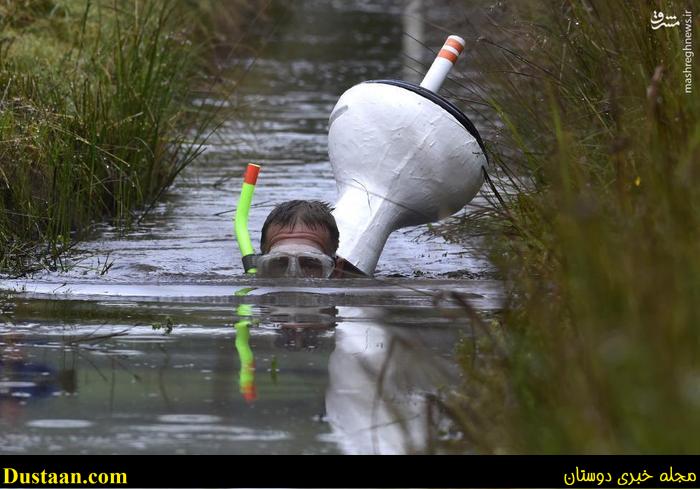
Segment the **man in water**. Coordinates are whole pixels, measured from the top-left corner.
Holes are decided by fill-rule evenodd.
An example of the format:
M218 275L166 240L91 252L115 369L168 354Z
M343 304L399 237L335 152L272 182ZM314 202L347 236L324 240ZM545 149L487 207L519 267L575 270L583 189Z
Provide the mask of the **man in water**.
M324 278L361 277L365 276L361 271L345 260L335 255L339 244L339 232L329 204L317 201L293 200L278 204L268 216L263 226L261 236L261 254L257 259L257 275L261 277L305 277Z

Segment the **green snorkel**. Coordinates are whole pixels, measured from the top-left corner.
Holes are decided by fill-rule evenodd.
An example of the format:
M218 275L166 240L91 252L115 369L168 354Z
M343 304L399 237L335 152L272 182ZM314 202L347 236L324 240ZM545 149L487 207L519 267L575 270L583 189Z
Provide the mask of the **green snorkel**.
M244 177L244 181L236 210L234 223L236 238L241 252L243 265L246 274L254 274L257 272L254 261L255 255L248 229L248 217L253 196L258 175L260 170L260 166L250 163L247 167Z

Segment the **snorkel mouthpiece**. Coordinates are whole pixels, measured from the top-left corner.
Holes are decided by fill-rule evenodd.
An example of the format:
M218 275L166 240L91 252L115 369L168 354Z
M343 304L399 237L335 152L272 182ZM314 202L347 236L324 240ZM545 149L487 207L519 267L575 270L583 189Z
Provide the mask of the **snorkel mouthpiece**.
M254 274L257 272L254 262L255 255L248 228L248 217L258 175L260 171L260 166L255 164L249 163L244 176L244 181L236 210L234 223L236 237L241 253L245 273Z

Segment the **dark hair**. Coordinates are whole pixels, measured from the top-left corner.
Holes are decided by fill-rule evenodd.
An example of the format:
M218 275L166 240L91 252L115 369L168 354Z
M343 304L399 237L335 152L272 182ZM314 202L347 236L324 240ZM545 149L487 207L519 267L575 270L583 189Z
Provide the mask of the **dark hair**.
M339 233L336 222L331 212L333 209L328 203L319 201L295 200L291 200L277 205L269 214L262 228L261 237L261 250L265 254L267 246L267 232L270 225L276 225L282 228L293 227L299 222L313 229L326 229L329 234L331 242L331 252L334 254L338 247L339 239Z

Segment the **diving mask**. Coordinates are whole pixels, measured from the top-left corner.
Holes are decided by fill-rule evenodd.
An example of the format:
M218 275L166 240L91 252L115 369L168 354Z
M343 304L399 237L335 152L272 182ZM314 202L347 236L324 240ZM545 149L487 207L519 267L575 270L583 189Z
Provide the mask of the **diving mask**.
M320 278L329 278L335 268L335 259L323 253L314 247L297 243L293 244L283 244L273 247L269 253L256 257L257 276L274 278L287 277Z

